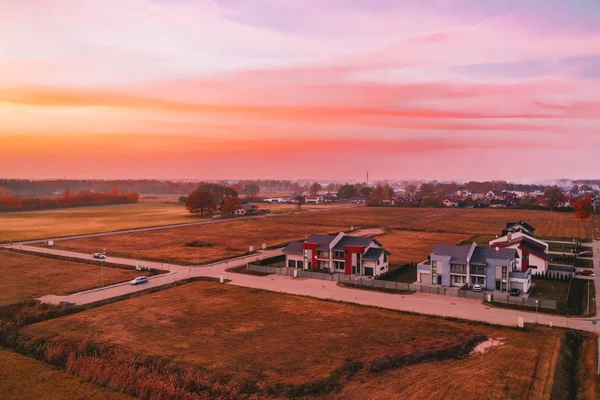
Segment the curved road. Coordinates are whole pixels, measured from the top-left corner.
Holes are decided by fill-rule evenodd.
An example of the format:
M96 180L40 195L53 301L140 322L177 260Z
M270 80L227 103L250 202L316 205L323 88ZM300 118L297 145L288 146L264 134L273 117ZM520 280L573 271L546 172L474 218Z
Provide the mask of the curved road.
M139 260L110 257L111 262L135 266L142 262L154 268L167 269L170 273L151 278L148 284L133 286L126 284L119 284L65 296L43 296L40 300L51 303L66 301L78 304L85 304L159 286L190 277L198 277L203 276L217 278L222 276L231 280L228 284L266 290L355 303L366 305L425 314L474 320L500 325L517 326L517 317L523 317L526 323L536 323L591 331L595 330L590 318L568 318L507 309L488 307L480 301L455 297L418 293L402 295L338 287L335 282L312 279L301 279L281 275L257 276L225 272L228 267L243 265L258 258L267 258L281 253L281 249L277 249L198 267L190 267ZM3 246L30 252L56 254L86 260L92 259L91 255L79 253L15 244ZM596 254L600 254L600 243L596 243L594 249Z

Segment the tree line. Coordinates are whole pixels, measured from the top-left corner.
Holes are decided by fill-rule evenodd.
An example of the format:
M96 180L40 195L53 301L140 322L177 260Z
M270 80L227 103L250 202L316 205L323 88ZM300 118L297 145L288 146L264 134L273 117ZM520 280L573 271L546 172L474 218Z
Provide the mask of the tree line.
M0 212L38 210L77 207L135 203L139 201L139 195L136 193L120 193L116 188L107 193L95 193L88 191L84 191L73 194L68 190L64 191L60 197L16 197L9 193L5 188L0 191Z

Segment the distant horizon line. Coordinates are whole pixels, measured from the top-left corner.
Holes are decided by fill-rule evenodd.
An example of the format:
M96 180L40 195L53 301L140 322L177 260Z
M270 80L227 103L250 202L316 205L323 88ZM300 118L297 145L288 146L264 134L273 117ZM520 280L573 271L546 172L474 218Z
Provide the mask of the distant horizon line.
M20 177L0 177L0 180L20 180L41 181L48 180L67 181L71 180L76 181L130 181L143 180L166 181L193 182L208 182L225 181L230 182L276 180L282 181L301 182L334 183L355 183L366 182L366 179L339 179L295 178L297 179L289 178L152 178L148 177L142 178L136 178L132 177L124 178L93 178L71 177L46 177L42 178ZM600 178L547 178L536 180L487 179L466 179L462 178L454 179L416 178L403 178L369 179L369 182L404 182L417 181L430 182L453 183L482 182L504 182L512 184L531 185L539 184L545 185L551 182L555 183L567 181L575 182L586 181L600 181Z

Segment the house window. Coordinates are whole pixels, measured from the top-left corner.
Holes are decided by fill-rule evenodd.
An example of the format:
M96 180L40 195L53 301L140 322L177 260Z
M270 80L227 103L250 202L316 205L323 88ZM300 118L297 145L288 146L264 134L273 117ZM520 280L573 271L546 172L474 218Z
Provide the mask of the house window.
M373 276L373 268L369 267L365 267L364 270L364 274L367 276Z
M342 262L337 261L333 264L335 265L335 269L338 270L344 270L344 263Z
M437 276L437 264L436 260L431 262L432 266L432 284L437 284L438 281Z
M303 263L304 265L303 261L297 261L296 263L296 267L299 268L303 268Z
M291 268L296 268L296 260L288 260L288 267Z

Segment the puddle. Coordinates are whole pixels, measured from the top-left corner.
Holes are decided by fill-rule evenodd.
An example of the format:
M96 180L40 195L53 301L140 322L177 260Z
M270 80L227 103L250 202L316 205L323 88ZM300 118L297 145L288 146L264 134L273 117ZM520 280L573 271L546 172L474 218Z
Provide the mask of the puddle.
M505 344L499 339L488 339L488 340L477 345L471 353L470 355L472 356L480 354L483 354L488 350L493 347L499 346Z

